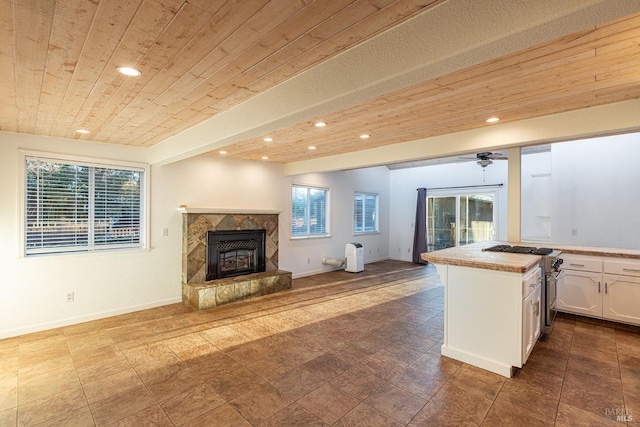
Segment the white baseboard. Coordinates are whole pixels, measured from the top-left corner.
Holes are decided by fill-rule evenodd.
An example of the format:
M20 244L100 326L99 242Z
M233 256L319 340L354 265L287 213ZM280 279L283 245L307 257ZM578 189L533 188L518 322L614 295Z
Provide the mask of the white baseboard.
M444 345L441 346L441 354L448 357L486 370L509 378L513 375L514 368L509 365L475 355Z
M342 267L332 268L303 272L291 275L293 279L295 279L314 275L319 274L335 271L344 270L345 268L343 265ZM387 257L381 257L383 258L367 260L365 263L365 270L366 268L366 264L383 261L391 259Z
M48 322L41 323L24 327L0 331L0 339L8 338L31 333L38 332L61 327L73 325L89 321L101 319L114 316L166 305L182 302L182 297L177 298L173 298L132 306L96 313Z

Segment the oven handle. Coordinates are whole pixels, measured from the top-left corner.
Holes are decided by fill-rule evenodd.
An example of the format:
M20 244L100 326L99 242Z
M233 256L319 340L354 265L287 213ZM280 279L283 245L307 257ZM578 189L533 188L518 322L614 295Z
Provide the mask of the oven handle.
M556 281L560 279L564 276L565 272L565 270L559 270L555 275L552 273L548 274L552 277L556 280Z

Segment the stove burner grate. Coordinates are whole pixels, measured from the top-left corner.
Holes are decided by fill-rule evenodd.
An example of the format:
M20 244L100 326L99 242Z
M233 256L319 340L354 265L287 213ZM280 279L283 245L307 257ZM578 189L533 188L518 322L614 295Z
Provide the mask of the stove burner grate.
M485 251L496 252L515 253L526 254L541 255L545 256L550 254L554 250L550 248L540 248L520 246L502 245L496 245L485 249Z

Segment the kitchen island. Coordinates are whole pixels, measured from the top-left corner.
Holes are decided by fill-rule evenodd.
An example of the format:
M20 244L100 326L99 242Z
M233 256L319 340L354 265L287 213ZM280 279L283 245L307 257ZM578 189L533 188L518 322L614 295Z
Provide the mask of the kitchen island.
M444 332L444 342L441 348L442 355L509 377L525 363L540 334L541 292L541 256L491 252L486 252L482 249L491 246L497 242L485 242L421 254L422 259L435 264L445 289Z

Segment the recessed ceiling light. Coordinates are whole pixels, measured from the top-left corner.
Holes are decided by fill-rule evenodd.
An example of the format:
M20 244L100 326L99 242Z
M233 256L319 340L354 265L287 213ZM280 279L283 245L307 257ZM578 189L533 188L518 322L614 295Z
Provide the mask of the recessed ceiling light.
M270 158L267 156L262 156L262 158L261 156L262 160L267 160Z
M118 67L117 70L122 74L128 76L136 77L141 75L140 71L134 68L130 67Z
M485 122L490 123L494 123L499 121L501 119L498 117L491 117L485 120L487 121Z
M274 139L270 137L266 137L262 140L265 142L272 142L273 140Z
M368 134L364 134L360 135L360 138L362 139L366 139L370 137L370 135Z
M324 122L317 122L313 125L317 127L322 127L326 126L326 123Z
M90 131L85 129L80 129L76 130L76 132L82 134L86 134L90 133Z
M223 150L222 150L218 152L220 153L219 154L223 155L227 154L227 151Z
M314 146L309 146L308 149L310 150L314 150L317 148Z

